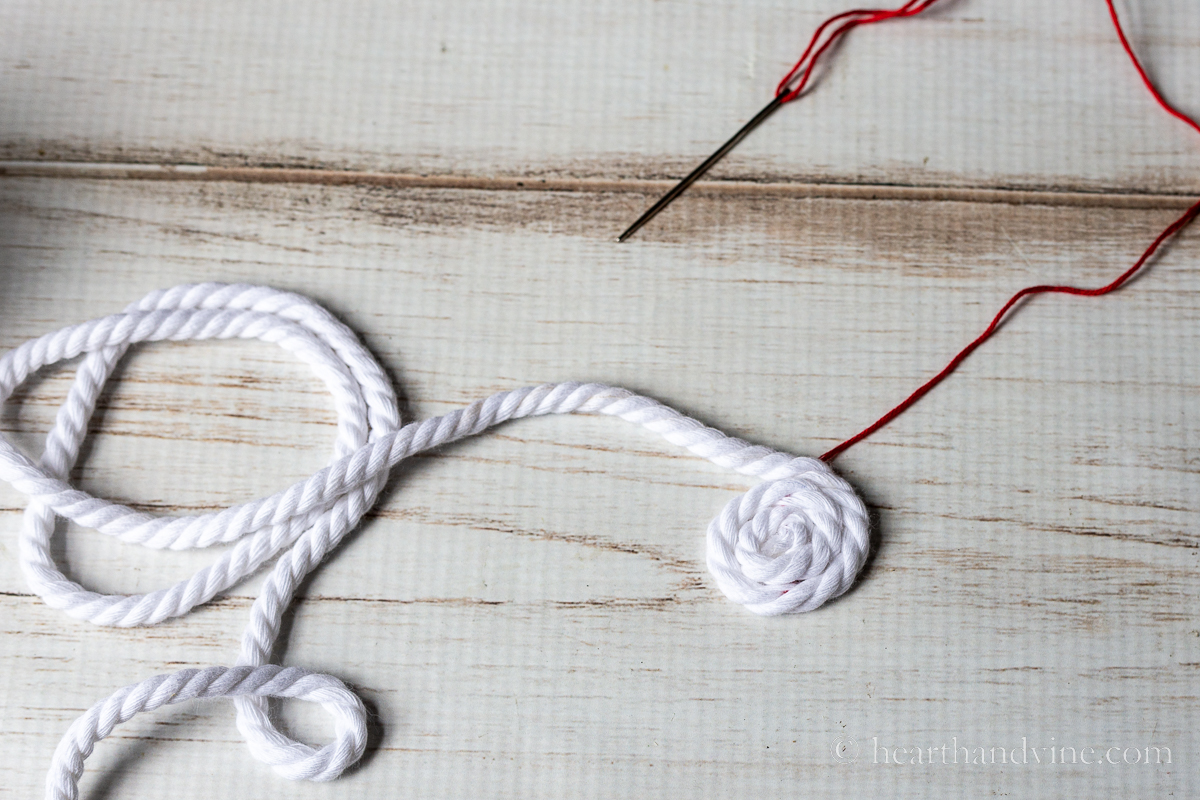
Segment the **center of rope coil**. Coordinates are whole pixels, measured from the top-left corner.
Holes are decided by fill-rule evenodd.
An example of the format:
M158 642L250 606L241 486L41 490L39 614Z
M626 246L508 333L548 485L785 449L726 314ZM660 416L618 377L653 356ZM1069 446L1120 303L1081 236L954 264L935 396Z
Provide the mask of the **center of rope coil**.
M331 552L374 504L392 466L413 455L479 433L508 420L549 414L582 413L614 416L642 426L708 460L764 481L728 504L709 527L707 562L719 588L731 599L764 616L812 610L849 589L869 552L867 511L850 486L820 460L798 457L730 437L650 398L604 384L547 384L498 393L442 416L401 426L396 395L382 368L349 328L308 298L266 287L209 283L155 291L118 314L75 325L24 343L0 358L0 403L38 368L82 355L76 376L37 464L0 435L0 477L30 498L18 549L21 567L31 588L50 606L99 625L117 626L151 625L184 614L277 559L253 605L237 665L161 675L122 688L77 719L62 740L47 778L47 798L76 800L84 760L113 727L137 713L195 697L230 697L238 708L237 724L253 755L289 779L331 780L360 759L365 743L366 719L362 704L336 677L268 664L285 613L301 580ZM77 458L100 392L130 345L150 340L255 338L280 345L305 361L331 390L339 419L333 462L315 474L275 494L209 514L181 517L152 516L77 489L65 482ZM89 591L62 574L51 556L50 541L58 516L127 542L155 548L183 549L232 544L215 562L175 585L142 595L105 595ZM318 701L336 717L335 741L317 749L281 734L267 714L267 697L289 697Z

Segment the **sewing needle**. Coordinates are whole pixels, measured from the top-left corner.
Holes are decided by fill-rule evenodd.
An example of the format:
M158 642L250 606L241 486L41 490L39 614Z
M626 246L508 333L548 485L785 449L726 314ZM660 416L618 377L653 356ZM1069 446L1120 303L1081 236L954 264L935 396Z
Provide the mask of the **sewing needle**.
M789 93L785 90L779 93L732 137L676 185L644 213L627 229L618 238L618 242L624 242L658 214L708 171L751 132L781 106Z

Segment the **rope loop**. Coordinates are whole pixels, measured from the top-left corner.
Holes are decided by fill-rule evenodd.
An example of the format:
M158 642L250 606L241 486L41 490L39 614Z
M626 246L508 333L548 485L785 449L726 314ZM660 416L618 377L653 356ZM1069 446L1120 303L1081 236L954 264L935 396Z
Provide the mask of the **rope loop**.
M185 669L171 674L159 675L122 688L94 705L71 725L57 747L46 784L46 800L79 800L78 783L84 769L84 763L98 741L109 735L115 727L139 713L196 698L225 697L262 699L267 697L288 698L317 702L334 717L336 735L335 742L318 750L300 745L308 751L303 759L275 767L286 777L320 781L332 779L361 758L367 739L365 708L357 696L334 677L273 665L259 667L211 667L204 669ZM296 770L297 763L304 763L304 772Z
M768 615L812 610L848 589L868 555L867 512L850 486L819 460L802 458L730 437L654 400L614 387L591 383L545 384L498 393L442 416L401 426L397 398L385 372L350 329L308 298L268 287L207 283L156 291L117 314L68 327L22 344L0 358L0 403L37 369L82 355L76 376L36 464L0 434L0 477L30 498L19 543L19 562L30 587L49 605L73 617L108 626L150 625L184 614L275 561L251 609L237 666L182 670L125 687L91 708L72 725L55 755L47 782L47 798L74 800L84 761L97 741L136 713L192 698L230 697L237 708L237 724L253 755L289 779L330 780L359 760L365 745L366 716L360 701L335 678L268 664L284 615L302 579L333 550L374 504L392 467L406 458L519 418L567 412L617 416L715 463L764 482L729 503L708 529L708 565L723 593L756 613ZM77 459L100 393L129 346L142 341L254 338L279 345L307 363L331 391L339 420L332 461L317 473L274 494L209 514L174 517L147 514L70 486L66 480ZM174 585L141 595L97 594L64 576L53 560L49 543L59 516L129 543L155 548L185 549L231 544L213 563ZM318 749L294 740L278 730L267 713L267 697L292 697L320 702L335 718L336 740Z

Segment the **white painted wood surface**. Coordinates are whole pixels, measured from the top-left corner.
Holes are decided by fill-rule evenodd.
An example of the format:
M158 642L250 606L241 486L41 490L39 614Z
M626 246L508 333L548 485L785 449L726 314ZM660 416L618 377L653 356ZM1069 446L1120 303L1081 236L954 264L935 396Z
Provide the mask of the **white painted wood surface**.
M381 4L337 14L317 3L191 11L164 4L8 3L0 88L2 153L12 158L343 167L479 177L545 175L609 178L611 191L572 192L19 177L0 178L0 347L107 312L156 287L200 279L263 282L313 295L363 335L406 397L410 417L436 414L496 390L545 380L598 379L649 393L735 435L813 455L865 425L943 363L1018 286L1044 281L1100 284L1127 266L1175 211L1063 200L1062 189L1161 193L1150 205L1177 205L1170 193L1195 187L1200 145L1153 110L1115 50L1098 2L959 3L934 19L866 32L843 50L819 92L759 133L723 172L729 177L1043 189L1002 205L966 191L956 202L788 196L781 188L689 195L636 241L617 248L610 238L652 199L626 177L671 175L752 109L791 48L828 8L820 4L604 3L585 6ZM1194 796L1197 788L1200 639L1198 241L1187 233L1130 289L1101 300L1038 298L935 394L836 463L876 512L877 553L858 587L842 600L800 618L758 620L722 599L703 568L703 529L722 504L749 484L611 419L559 418L522 421L401 468L370 520L304 587L281 660L334 673L360 688L379 718L365 766L331 785L284 784L245 753L226 703L192 704L139 718L99 746L83 782L84 797L395 796L448 797L777 796ZM321 466L333 437L332 409L318 382L282 352L251 342L138 347L106 397L77 481L93 491L168 513L212 509L273 490ZM71 718L119 685L180 666L231 662L257 583L243 585L185 620L127 632L86 626L49 610L28 593L14 557L22 497L0 486L0 797L37 797L51 751ZM882 765L871 741L894 746L1171 747L1171 765ZM100 591L145 591L186 575L213 555L146 552L68 528L58 549L71 576ZM1191 110L1200 21L1193 4L1170 0L1132 15L1156 76ZM35 452L70 378L50 369L0 416L2 428ZM287 725L315 742L328 735L320 712L284 706ZM841 765L829 750L843 736L859 741L859 761Z
M368 0L175 3L151 0L96 4L83 0L11 0L0 7L0 27L9 32L1 46L0 157L182 163L322 166L421 173L636 177L681 176L763 105L811 32L838 5L822 0L608 0L584 4L536 0L465 2ZM757 132L719 168L723 176L775 180L1179 191L1200 192L1200 157L1187 131L1159 112L1125 62L1101 0L956 0L924 17L855 32L816 93ZM1191 0L1122 1L1131 32L1163 87L1194 113L1200 111L1191 78L1200 73L1200 5Z

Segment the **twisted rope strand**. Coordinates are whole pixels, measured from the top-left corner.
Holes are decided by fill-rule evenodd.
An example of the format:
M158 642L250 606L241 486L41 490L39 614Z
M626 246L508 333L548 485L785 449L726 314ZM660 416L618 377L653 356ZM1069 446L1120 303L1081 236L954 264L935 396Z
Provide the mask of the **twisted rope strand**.
M358 698L333 677L267 664L298 584L353 530L376 501L391 468L405 459L515 419L552 414L583 413L617 417L643 427L707 460L764 482L729 503L707 528L708 565L718 587L731 599L764 616L812 610L848 589L868 556L867 512L851 487L819 460L798 457L731 437L658 402L622 389L595 383L546 384L501 392L440 416L401 426L396 396L382 368L348 328L306 297L261 286L209 284L179 286L151 293L118 314L67 327L22 344L0 358L0 403L36 370L65 359L84 356L37 463L0 434L0 476L30 498L18 546L20 564L30 586L47 604L79 619L110 626L150 625L184 614L277 559L251 609L237 666L182 670L127 686L95 705L74 722L58 747L47 780L47 798L75 800L85 760L97 742L137 713L194 698L230 697L237 708L237 724L253 755L289 779L331 780L361 757L365 740L365 713ZM339 424L331 463L316 473L272 495L207 514L172 518L150 515L72 487L65 481L76 461L100 392L129 347L139 342L236 338L274 342L306 362L332 393ZM173 550L232 544L212 563L180 583L141 595L99 594L63 576L51 555L50 540L59 516L132 544ZM280 733L267 714L267 697L293 697L322 703L335 718L335 741L316 749Z
M79 800L78 782L84 770L84 763L98 741L109 735L116 726L143 712L197 698L240 697L271 697L300 699L320 703L335 719L336 741L314 752L312 759L325 767L305 776L311 780L331 780L362 756L366 741L365 710L359 698L334 677L306 672L301 669L268 665L256 668L215 666L204 669L185 669L174 673L156 676L122 688L94 705L74 721L58 745L46 783L46 800Z

